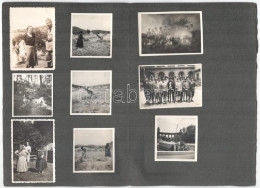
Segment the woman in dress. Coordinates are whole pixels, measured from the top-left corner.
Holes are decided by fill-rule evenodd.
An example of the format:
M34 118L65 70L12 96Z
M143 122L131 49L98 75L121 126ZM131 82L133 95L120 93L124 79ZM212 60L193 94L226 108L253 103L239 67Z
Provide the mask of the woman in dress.
M111 155L109 143L107 143L105 147L105 157L111 157Z
M28 153L27 158L28 169L29 167L30 169L30 160L31 146L30 147L29 142L26 142L26 144L25 148Z
M83 40L88 41L88 39L85 39L83 36L83 32L81 31L80 30L79 34L76 45L77 48L83 48L84 46Z
M29 154L25 148L25 146L23 145L21 145L19 150L15 151L15 153L18 157L18 160L16 170L19 174L20 173L28 171L27 159L27 155Z
M44 173L44 171L47 167L47 163L44 155L44 151L38 151L38 155L36 163L36 168L38 171L38 173Z
M36 37L34 32L32 26L28 26L27 29L27 31L23 38L23 39L25 43L25 47L27 55L26 64L26 68L34 68L34 66L38 65L36 50Z

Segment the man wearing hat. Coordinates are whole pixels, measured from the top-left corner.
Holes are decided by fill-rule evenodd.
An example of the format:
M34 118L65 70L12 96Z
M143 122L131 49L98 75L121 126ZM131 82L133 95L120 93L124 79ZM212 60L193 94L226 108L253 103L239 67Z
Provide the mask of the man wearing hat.
M47 29L47 34L46 49L47 53L46 55L46 59L48 67L49 68L53 67L53 33L52 22L50 18L47 18L46 20L46 24L48 31Z

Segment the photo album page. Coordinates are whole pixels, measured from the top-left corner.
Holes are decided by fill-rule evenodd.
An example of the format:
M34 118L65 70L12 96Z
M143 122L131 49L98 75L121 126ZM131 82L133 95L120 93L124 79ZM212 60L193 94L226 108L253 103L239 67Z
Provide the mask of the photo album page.
M256 184L256 69L257 41L257 6L253 3L81 3L25 2L6 2L2 4L3 94L3 178L5 186L161 186L252 186Z

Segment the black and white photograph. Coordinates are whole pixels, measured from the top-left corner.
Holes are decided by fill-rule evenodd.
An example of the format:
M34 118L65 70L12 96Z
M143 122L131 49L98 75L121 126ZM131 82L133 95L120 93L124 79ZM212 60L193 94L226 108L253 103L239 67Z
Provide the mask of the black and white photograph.
M55 181L55 131L54 120L44 119L16 119L11 121L12 125L12 146L12 183L54 183Z
M70 54L71 58L112 58L112 13L71 13L71 50Z
M139 44L139 56L151 56L174 55L186 55L203 54L203 40L202 17L202 11L183 11L179 12L139 12L138 15Z
M173 116L167 115L169 116L155 116L155 161L180 161L195 162L197 161L198 139L198 116Z
M112 70L71 70L71 97L70 114L73 115L111 115L112 103L111 99L112 93Z
M115 132L114 128L74 128L73 131L73 173L115 173Z
M168 65L139 65L139 104L140 109L170 108L179 108L198 107L202 107L202 64L170 64Z
M12 71L19 70L55 70L55 8L49 7L11 7L10 10L10 67Z
M53 73L13 73L12 78L13 79L12 84L12 101L13 99L12 112L14 117L52 117L53 115Z

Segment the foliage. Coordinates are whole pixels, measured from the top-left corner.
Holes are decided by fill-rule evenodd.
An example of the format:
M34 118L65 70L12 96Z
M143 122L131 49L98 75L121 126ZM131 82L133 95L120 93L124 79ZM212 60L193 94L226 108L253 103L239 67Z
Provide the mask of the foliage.
M14 121L13 126L13 138L14 148L15 150L19 148L19 144L23 144L23 145L28 141L34 152L38 150L42 149L48 144L53 142L53 122L51 121L33 121L35 122L27 121Z
M195 126L193 125L188 126L187 128L180 131L180 134L182 138L180 139L186 143L195 143Z

